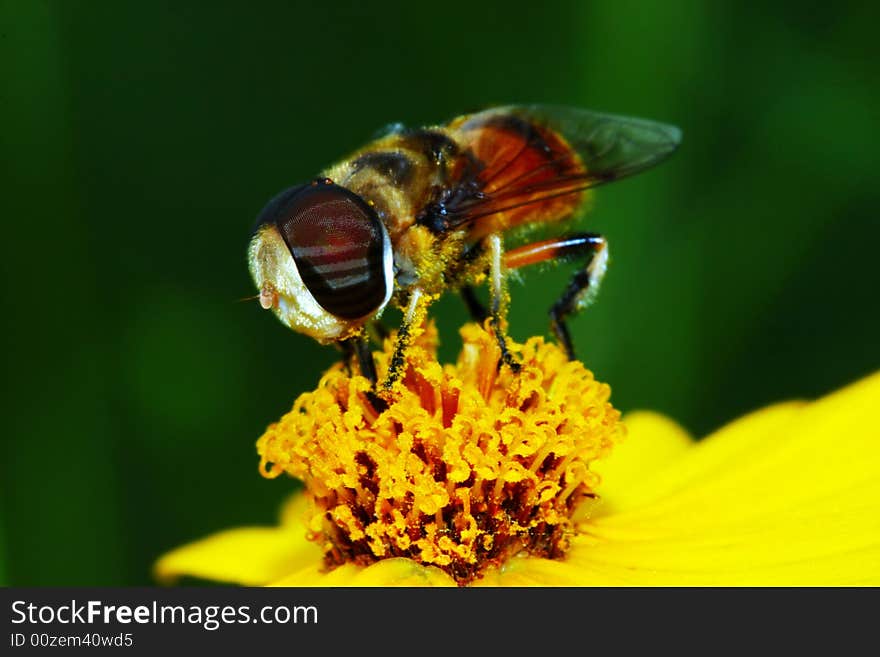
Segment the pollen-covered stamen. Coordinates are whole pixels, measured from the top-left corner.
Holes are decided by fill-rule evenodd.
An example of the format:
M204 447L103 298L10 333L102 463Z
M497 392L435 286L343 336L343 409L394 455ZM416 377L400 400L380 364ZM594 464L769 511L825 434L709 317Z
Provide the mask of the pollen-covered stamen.
M618 412L607 402L611 391L578 362L568 360L559 348L535 337L523 345L509 344L523 366L518 374L497 366L500 355L494 336L472 324L462 330L464 346L456 365L441 366L436 359L436 332L430 326L411 345L401 383L387 409L378 414L369 401L370 383L362 377L348 377L340 365L327 373L316 390L299 397L292 411L268 429L258 442L262 472L270 478L285 473L303 479L313 504L308 521L312 539L321 543L329 566L351 561L364 564L399 555L443 568L464 585L489 567L522 550L537 556L561 559L567 548L574 512L582 515L598 481L589 464L607 453L623 431ZM387 341L385 350L375 354L380 377L386 372L394 342Z

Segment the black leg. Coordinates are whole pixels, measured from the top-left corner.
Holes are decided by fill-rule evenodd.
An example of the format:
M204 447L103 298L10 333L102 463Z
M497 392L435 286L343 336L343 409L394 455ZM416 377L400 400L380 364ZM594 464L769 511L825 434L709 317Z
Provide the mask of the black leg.
M361 374L369 380L375 388L378 379L372 352L370 348L368 339L364 336L359 336L352 339L354 348L355 355L357 358Z
M369 380L375 390L378 378L371 349L366 335L360 335L341 342L340 346L346 358L346 364L349 374L352 374L352 361L357 360L361 375ZM380 413L388 408L388 404L373 391L367 391L367 396L376 411Z
M508 269L515 269L552 260L565 260L583 258L586 262L582 269L577 271L560 297L549 310L551 328L570 359L575 357L571 336L565 321L568 316L588 306L595 296L607 264L607 242L602 236L591 233L578 233L524 245L508 252L505 256L505 263Z
M336 345L342 353L342 357L346 373L351 377L354 373L352 365L355 358L355 351L352 339L345 340L335 343Z
M370 349L368 336L361 334L338 343L343 353L348 373L353 375L354 371L352 364L356 359L360 374L366 378L375 386L377 381L377 377L374 360Z
M467 280L467 272L472 271L475 265L479 268L477 261L485 256L486 246L482 240L466 247L460 259L453 263L453 268L450 274L450 280L454 281ZM460 285L459 292L473 321L482 325L489 316L489 311L478 298L472 285L466 283Z
M587 259L584 268L577 271L560 297L549 310L551 328L570 359L576 359L570 332L565 322L567 317L575 312L584 308L592 302L604 272L607 260L607 243L601 236L590 234L572 237L567 245L566 256L586 255Z
M575 311L575 301L580 293L588 288L590 283L589 277L586 272L580 271L573 278L562 295L551 307L549 311L551 328L570 360L576 359L573 344L570 332L565 321L566 317Z
M476 293L473 287L469 285L465 285L460 288L460 293L471 317L474 321L481 324L490 316L488 311L481 301L477 298Z

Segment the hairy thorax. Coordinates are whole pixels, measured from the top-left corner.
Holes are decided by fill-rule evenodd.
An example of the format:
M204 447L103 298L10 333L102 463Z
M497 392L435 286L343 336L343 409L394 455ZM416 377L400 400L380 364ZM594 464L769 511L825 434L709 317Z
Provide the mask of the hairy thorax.
M462 249L465 235L445 235L441 241L425 226L417 222L443 190L448 188L454 174L454 155L458 152L455 142L441 130L417 130L390 134L323 172L324 176L359 195L374 208L387 229L394 248L395 280L403 292L417 281L422 289L429 294L439 293L451 283L444 273L451 258Z

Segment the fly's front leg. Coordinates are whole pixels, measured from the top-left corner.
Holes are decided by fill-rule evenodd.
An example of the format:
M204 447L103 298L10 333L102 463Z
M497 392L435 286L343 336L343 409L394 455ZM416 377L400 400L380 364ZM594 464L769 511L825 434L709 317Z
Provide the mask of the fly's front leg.
M412 340L414 329L423 322L430 299L420 288L413 288L404 315L402 323L398 331L395 345L389 365L387 376L381 387L386 391L390 391L403 373L406 351Z
M570 359L575 358L572 340L566 322L568 316L588 306L594 299L607 266L608 253L607 242L603 236L591 233L580 233L522 246L508 253L506 257L507 268L513 269L550 260L577 258L585 258L584 267L577 271L560 297L549 310L551 328Z
M493 234L488 237L488 242L490 258L490 279L489 283L490 297L489 316L493 330L501 352L502 362L510 367L512 371L519 372L521 365L513 356L508 349L504 323L505 319L507 298L506 293L506 270L502 239L499 234Z
M369 344L369 337L365 334L361 334L341 342L340 345L347 361L347 366L350 373L353 372L352 363L357 360L360 374L369 380L371 384L375 387L377 380L377 376L374 359Z
M355 359L355 352L352 339L348 339L336 343L337 348L343 353L343 361L346 372L350 376L354 374L353 363Z
M360 374L369 380L374 390L367 391L366 395L376 412L380 413L388 408L388 404L376 394L375 390L378 379L372 352L369 345L369 337L364 333L338 343L344 355L347 371L350 376L354 373L353 363L357 361Z

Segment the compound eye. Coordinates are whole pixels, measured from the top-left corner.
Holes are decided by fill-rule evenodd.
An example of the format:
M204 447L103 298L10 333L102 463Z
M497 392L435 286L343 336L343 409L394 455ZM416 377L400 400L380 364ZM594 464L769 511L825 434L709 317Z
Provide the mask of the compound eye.
M392 257L390 241L384 226L374 210L357 195L340 186L324 181L296 189L276 206L274 222L290 250L302 280L317 302L331 314L344 319L358 319L374 313L388 301L392 288Z

